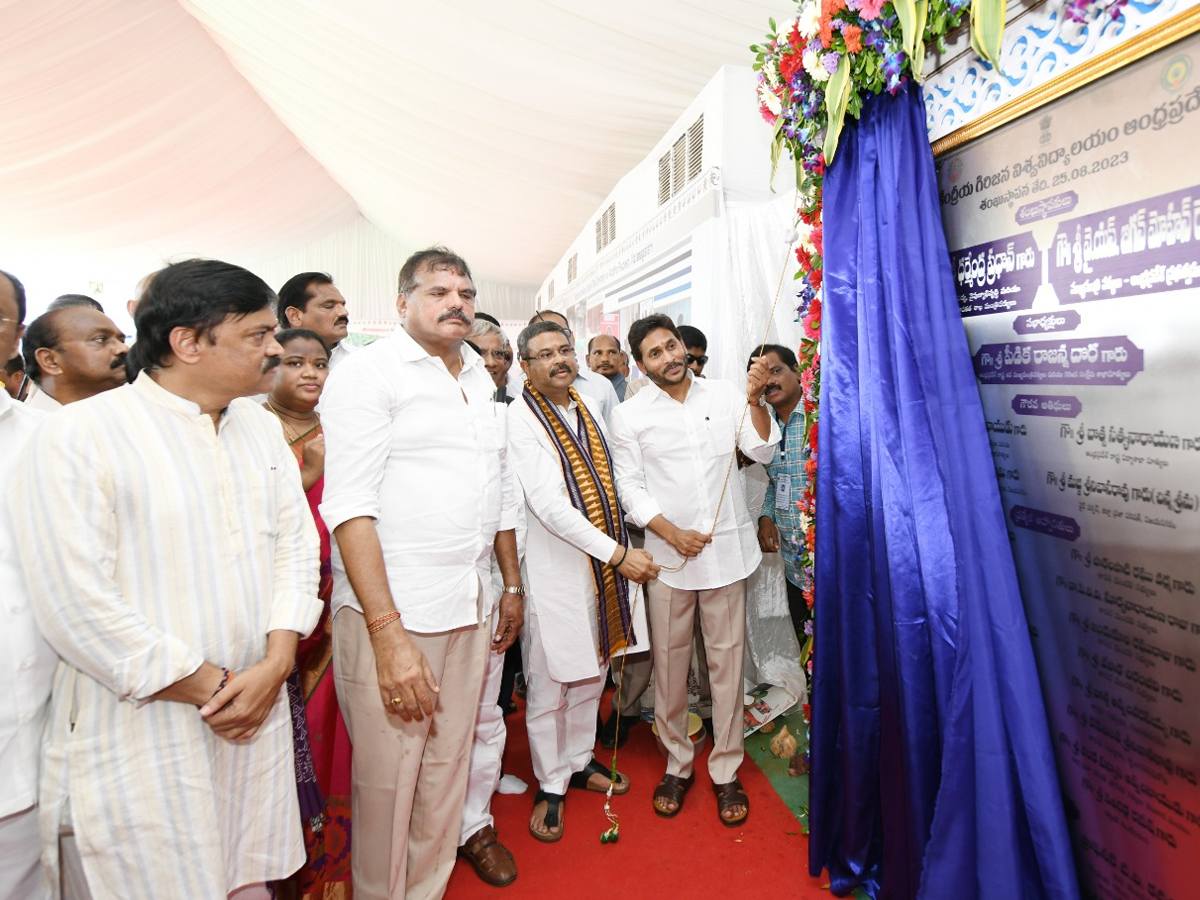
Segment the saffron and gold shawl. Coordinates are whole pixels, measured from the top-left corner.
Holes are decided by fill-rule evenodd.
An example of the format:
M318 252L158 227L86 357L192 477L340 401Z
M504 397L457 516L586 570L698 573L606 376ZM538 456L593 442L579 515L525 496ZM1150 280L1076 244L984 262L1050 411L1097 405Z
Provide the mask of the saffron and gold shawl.
M604 435L575 388L568 388L570 398L577 404L577 429L571 428L556 405L527 383L522 395L538 421L546 430L559 456L570 501L596 527L623 546L629 546L629 539L617 495L610 454ZM589 557L597 594L598 651L605 661L637 640L633 634L627 580L605 561Z

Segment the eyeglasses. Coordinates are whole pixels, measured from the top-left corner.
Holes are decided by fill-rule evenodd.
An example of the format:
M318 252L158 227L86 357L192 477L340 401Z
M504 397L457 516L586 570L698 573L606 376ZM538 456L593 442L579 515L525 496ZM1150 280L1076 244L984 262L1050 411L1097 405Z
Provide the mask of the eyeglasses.
M695 356L691 354L686 354L686 361L688 365L697 364L702 367L706 365L709 359L708 355Z
M576 356L576 351L574 347L565 347L560 350L546 350L534 356L526 356L525 359L530 362L549 363L561 356L565 359L574 359Z
M495 360L503 361L510 358L511 358L506 350L480 350L480 355L486 358L489 357Z
M7 324L11 324L15 326L21 325L20 324L19 320L6 317L0 316L0 325Z

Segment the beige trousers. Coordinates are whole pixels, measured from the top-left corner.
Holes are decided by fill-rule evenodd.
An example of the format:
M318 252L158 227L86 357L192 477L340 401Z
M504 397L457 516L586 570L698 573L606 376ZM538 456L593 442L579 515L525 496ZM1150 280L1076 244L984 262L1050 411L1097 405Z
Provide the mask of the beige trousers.
M743 758L743 656L745 637L745 580L713 590L676 590L660 581L650 582L648 589L655 682L655 721L668 755L667 773L686 778L692 774L695 749L687 735L687 681L697 609L707 657L711 696L714 744L707 767L715 785L733 781Z
M334 621L334 670L338 699L353 745L351 820L354 824L353 881L356 900L437 900L443 896L455 861L467 781L471 743L488 652L487 628L475 626L437 634L409 634L427 659L440 688L433 717L408 723L386 712L379 691L374 654L362 614L344 607Z

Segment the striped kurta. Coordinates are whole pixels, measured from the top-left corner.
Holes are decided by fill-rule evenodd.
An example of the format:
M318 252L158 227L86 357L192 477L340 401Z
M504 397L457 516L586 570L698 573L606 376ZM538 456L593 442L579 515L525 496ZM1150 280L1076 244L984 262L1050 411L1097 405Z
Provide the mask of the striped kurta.
M293 457L276 419L248 399L234 400L217 427L196 405L165 390L143 373L135 383L68 406L50 419L29 443L19 461L10 508L21 523L20 551L40 627L63 659L56 673L44 749L40 822L49 866L57 867L57 834L67 800L93 898L220 900L241 885L287 876L305 861L295 789L291 722L284 692L253 740L234 743L216 736L191 705L148 698L194 671L204 660L240 671L264 658L268 631L287 630L307 634L317 622L318 539Z

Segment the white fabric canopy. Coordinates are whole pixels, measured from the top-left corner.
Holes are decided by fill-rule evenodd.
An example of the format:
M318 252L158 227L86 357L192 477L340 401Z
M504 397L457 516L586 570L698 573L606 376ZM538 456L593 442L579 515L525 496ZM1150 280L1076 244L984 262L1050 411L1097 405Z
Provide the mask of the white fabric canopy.
M190 255L215 255L274 270L277 258L297 263L304 248L328 246L329 236L374 226L403 252L441 241L465 255L479 277L522 287L538 284L614 184L647 153L722 63L749 63L748 45L760 37L779 0L614 0L601 4L570 0L444 0L422 3L375 0L0 0L0 240L6 251L141 253L139 265Z

